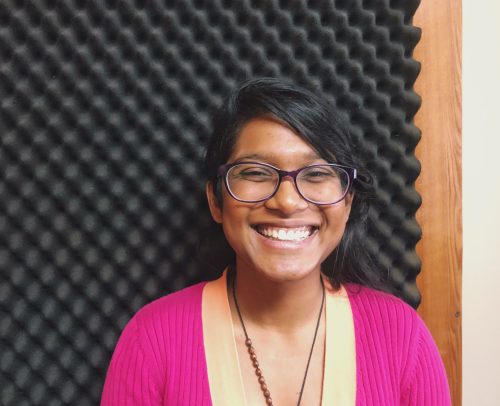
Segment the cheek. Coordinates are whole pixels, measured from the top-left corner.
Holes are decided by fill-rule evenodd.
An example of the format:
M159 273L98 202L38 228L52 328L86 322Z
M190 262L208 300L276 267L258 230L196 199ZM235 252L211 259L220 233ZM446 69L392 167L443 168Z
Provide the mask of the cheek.
M248 253L251 248L250 239L248 235L237 222L233 221L223 221L222 226L225 237L227 242L232 249L236 255L236 257L246 257Z
M224 233L228 242L234 250L237 250L237 246L239 246L245 238L245 230L250 229L247 221L248 209L243 207L233 200L224 199L222 211L221 215L222 219L222 225Z
M347 222L349 218L350 210L349 206L344 205L342 206L325 208L324 215L327 223L328 233L337 238L333 239L337 242L342 236L345 230Z
M348 220L350 212L350 205L345 204L343 201L340 204L332 206L327 206L323 207L323 213L330 223L335 223L339 225L345 225Z

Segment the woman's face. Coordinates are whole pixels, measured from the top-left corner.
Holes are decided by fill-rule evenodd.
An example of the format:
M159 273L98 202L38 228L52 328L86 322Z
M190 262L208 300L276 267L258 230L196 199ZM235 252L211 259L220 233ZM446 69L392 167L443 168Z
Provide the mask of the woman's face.
M351 194L335 205L319 206L304 200L298 193L291 178L284 178L276 194L268 201L257 203L243 203L232 198L223 186L222 205L217 204L211 185L207 185L207 195L211 212L215 221L222 224L226 239L236 253L238 272L256 272L275 281L297 280L320 271L321 264L340 242L350 211L352 199ZM254 161L267 163L284 170L291 171L311 164L326 163L311 146L298 136L289 128L270 118L257 118L250 121L242 128L228 162L245 161ZM301 238L308 235L305 239L293 240L283 240L274 237L268 237L274 230L287 232L297 230Z

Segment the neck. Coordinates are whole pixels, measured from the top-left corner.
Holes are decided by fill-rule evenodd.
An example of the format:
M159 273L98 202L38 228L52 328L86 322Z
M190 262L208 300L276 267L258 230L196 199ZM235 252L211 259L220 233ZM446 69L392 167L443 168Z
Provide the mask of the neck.
M302 329L310 323L317 319L317 313L321 304L323 287L321 281L320 269L299 280L279 281L271 280L258 272L245 272L245 268L237 267L235 286L235 293L245 322L266 330L272 330L285 334L290 334ZM235 312L235 305L232 299L232 280L228 287L231 306Z

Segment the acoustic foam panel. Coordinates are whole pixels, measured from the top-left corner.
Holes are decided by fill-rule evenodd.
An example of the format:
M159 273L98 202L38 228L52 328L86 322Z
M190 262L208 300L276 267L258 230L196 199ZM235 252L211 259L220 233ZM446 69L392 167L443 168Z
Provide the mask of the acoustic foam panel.
M362 143L363 155L375 176L377 193L366 244L401 295L415 307L420 299L414 282L420 266L414 248L421 234L414 217L421 200L413 188L420 166L413 153L420 136L411 121L421 101L411 89L420 67L411 57L421 32L410 24L418 0L256 1L105 1L5 0L0 3L0 350L1 405L97 405L106 370L119 334L128 319L143 304L205 277L204 266L195 259L198 243L210 221L203 195L202 153L210 130L210 115L228 91L242 79L257 76L278 76L321 89L333 98L337 107L348 116L353 136Z

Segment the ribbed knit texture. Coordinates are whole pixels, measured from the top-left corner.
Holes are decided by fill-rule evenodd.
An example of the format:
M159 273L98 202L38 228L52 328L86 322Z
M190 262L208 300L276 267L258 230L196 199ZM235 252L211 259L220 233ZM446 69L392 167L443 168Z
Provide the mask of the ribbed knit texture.
M130 406L135 405L153 406L162 405L176 406L211 405L203 341L203 331L201 313L201 301L204 282L159 299L143 307L131 320L124 329L114 352L108 372L100 405Z
M356 285L346 285L350 299L354 320L356 343L357 377L356 405L419 405L438 406L451 404L449 389L444 366L437 348L427 328L417 313L403 301L391 295Z
M204 349L201 304L203 282L164 297L153 302L141 309L126 326L115 349L107 375L100 406L156 405L183 406L211 405L210 393ZM451 404L445 371L437 348L428 330L416 312L401 300L387 294L351 284L346 286L350 298L354 321L356 341L357 375L356 405L419 405L438 406Z

